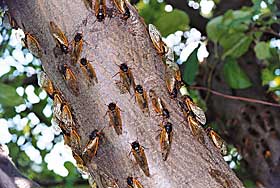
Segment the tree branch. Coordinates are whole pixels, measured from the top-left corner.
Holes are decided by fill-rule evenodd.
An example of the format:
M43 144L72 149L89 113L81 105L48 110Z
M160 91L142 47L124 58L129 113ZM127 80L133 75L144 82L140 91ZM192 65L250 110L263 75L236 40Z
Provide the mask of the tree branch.
M182 124L183 119L175 100L170 99L165 87L163 79L164 66L160 57L155 50L149 38L145 25L134 8L129 5L131 16L127 21L123 20L111 1L106 1L108 10L113 10L113 18L106 17L104 22L97 22L93 12L86 9L82 1L51 0L45 1L16 0L7 2L12 13L20 25L24 23L26 30L37 38L43 49L44 53L41 59L44 69L54 83L60 90L72 109L73 115L78 126L78 131L81 136L82 148L88 143L90 133L95 129L104 129L105 137L104 142L100 143L97 154L89 165L91 174L99 174L100 170L117 180L119 187L126 187L126 177L130 175L138 176L144 187L162 188L171 187L191 187L195 188L224 187L220 180L229 182L231 188L238 188L243 187L211 142L204 133L205 145L201 144L192 136L186 123ZM171 122L174 126L174 137L170 154L166 162L162 160L159 140L155 139L157 135L158 125L163 119L155 115L149 101L150 116L145 116L134 101L133 96L126 94L121 94L115 83L117 79L111 77L119 71L116 64L127 63L132 69L136 83L143 85L145 90L153 89L164 99L171 114ZM71 64L70 54L55 57L53 50L55 43L49 31L49 21L53 21L64 30L69 41L73 40L75 32L82 32L85 40L82 56L88 58L96 71L98 84L89 86L79 66ZM152 177L146 177L140 169L127 157L131 149L130 143L137 139L144 146L150 171ZM118 136L112 127L108 127L109 121L105 116L107 109L107 105L111 102L116 102L122 111L123 129L122 135ZM73 71L77 78L80 93L77 97L68 89L61 75L58 70L58 66L64 63L67 64ZM213 177L210 173L211 169L218 169L222 177ZM97 171L91 166L97 166Z
M14 165L7 154L8 151L0 144L0 187L3 188L35 188L40 186L36 183L28 179L20 173L16 167Z
M234 100L238 100L246 102L255 103L271 106L278 107L280 107L280 104L273 103L261 100L254 99L245 97L241 97L237 96L227 95L213 90L205 87L199 86L192 86L188 87L191 89L195 89L205 91L207 91L215 95L216 95L226 98Z

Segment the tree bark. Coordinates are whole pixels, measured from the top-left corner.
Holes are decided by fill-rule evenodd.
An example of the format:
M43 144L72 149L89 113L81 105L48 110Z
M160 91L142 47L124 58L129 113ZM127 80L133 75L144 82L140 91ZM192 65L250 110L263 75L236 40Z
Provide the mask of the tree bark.
M128 5L132 15L127 21L123 20L111 1L107 1L107 10L113 10L113 18L106 17L104 22L97 22L93 12L86 9L83 1L75 0L71 1L61 0L36 1L32 0L16 0L7 2L10 11L20 26L25 25L25 32L29 32L37 38L44 52L42 59L43 68L71 106L73 114L78 125L78 131L81 138L82 147L89 141L89 134L96 128L100 130L104 127L105 141L100 143L97 154L88 166L92 174L98 173L91 167L95 165L108 175L117 180L119 187L126 187L126 176L137 176L144 187L163 188L180 187L205 188L212 187L235 188L244 187L238 179L230 169L210 140L204 135L206 141L204 145L200 144L191 134L185 122L175 100L170 98L165 87L164 78L164 64L154 48L149 38L146 26L142 21L134 7ZM135 102L132 95L126 94L121 94L115 83L118 78L111 78L117 73L119 68L115 64L127 63L131 68L137 84L141 84L145 90L154 89L166 103L171 115L171 121L174 131L174 136L170 154L166 162L162 161L159 142L155 137L158 135L159 123L163 119L155 115L149 101L150 116L146 118ZM53 21L64 30L69 41L73 40L75 32L82 32L85 40L82 56L90 60L96 72L99 83L89 87L78 65L71 64L69 54L56 57L53 53L55 43L49 31L49 21ZM143 147L144 145L151 176L147 178L135 163L133 157L128 155L131 149L130 143L137 139ZM113 128L108 126L109 122L108 117L104 117L107 110L107 105L111 102L116 102L122 111L123 129L122 135L117 136ZM57 67L65 62L73 71L77 77L80 94L76 97L67 87ZM219 175L212 175L214 170Z
M36 183L30 180L21 174L10 159L8 155L8 152L3 145L0 144L0 187L3 188L35 188L40 186Z

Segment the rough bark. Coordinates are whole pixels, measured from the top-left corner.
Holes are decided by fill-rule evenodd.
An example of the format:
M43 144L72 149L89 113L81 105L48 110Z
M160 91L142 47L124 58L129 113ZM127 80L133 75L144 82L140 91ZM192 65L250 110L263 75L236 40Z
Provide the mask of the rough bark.
M277 188L280 186L280 179L279 175L280 171L280 141L279 137L280 129L278 125L280 124L279 108L227 99L219 96L211 95L210 96L207 101L207 116L217 123L227 142L236 146L242 155L245 162L245 167L248 171L247 177L256 181L264 185L264 187ZM253 84L253 86L247 89L239 90L233 90L228 87L224 80L222 72L223 62L216 59L211 58L209 63L213 64L216 61L218 61L217 66L212 77L212 89L226 94L252 98L276 103L267 93L265 87L262 87L261 80L261 72L262 66L252 53L249 53L240 59L239 58L239 63L243 70L245 70L250 79ZM203 79L199 81L199 84L207 87L207 83L210 67L205 67L204 71L202 71ZM204 91L202 95L207 95Z
M87 143L90 132L96 129L101 129L106 126L104 130L106 140L100 144L98 152L91 164L97 164L100 168L118 181L119 187L126 187L126 177L130 175L137 176L145 187L161 188L182 187L203 188L214 187L228 187L235 188L243 187L242 184L230 169L217 150L205 135L206 142L203 146L191 134L180 112L175 100L169 98L163 79L164 67L161 58L156 52L149 38L145 25L134 8L129 6L132 15L127 21L123 20L114 7L111 1L107 1L107 7L113 10L114 14L113 18L106 17L105 22L97 22L93 12L86 9L83 1L75 0L71 1L61 0L36 1L32 0L15 0L6 2L12 14L20 25L24 24L26 30L38 39L44 51L43 57L41 58L44 69L54 83L62 92L72 109L73 114L79 126L78 131L81 136L82 147ZM158 127L161 118L155 115L149 102L151 115L147 117L142 113L130 94L121 94L115 83L118 78L111 77L118 72L118 68L115 64L120 64L126 62L131 68L137 84L142 84L145 90L154 89L166 102L171 114L171 121L174 126L174 137L170 154L166 162L162 161L159 144L159 140L156 139ZM53 51L55 44L49 30L49 21L53 21L61 27L71 42L76 32L83 32L85 43L81 57L87 57L95 68L99 82L94 86L88 86L84 77L78 65L71 65L69 55L54 56ZM128 157L131 148L129 144L137 139L144 147L152 177L146 177L133 161L132 156ZM107 110L106 104L115 101L122 110L123 128L122 136L117 136L112 127L108 127L108 118L104 116ZM78 80L80 95L76 97L66 86L61 75L58 70L58 64L67 63L74 72ZM211 169L218 170L218 176L210 175ZM89 168L94 174L93 169Z
M2 147L4 146L0 144L0 187L3 188L25 188L38 187L40 186L36 183L30 180L21 174L10 159L9 155L8 157L8 153L7 149L9 148Z

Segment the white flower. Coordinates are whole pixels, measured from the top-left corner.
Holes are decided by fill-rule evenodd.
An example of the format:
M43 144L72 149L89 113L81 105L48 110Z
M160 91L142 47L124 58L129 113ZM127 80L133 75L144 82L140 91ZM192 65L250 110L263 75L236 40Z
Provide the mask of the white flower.
M180 55L180 58L178 62L180 64L186 61L190 55L194 50L194 49L198 47L199 43L200 45L200 46L198 50L197 55L199 62L201 62L206 58L209 56L209 52L208 52L205 44L199 41L195 42L193 42L186 46L182 51Z
M201 10L202 14L206 15L211 13L212 9L214 8L215 4L214 2L210 0L211 1L205 0L201 0L200 4L201 8Z
M280 39L278 39L272 38L270 42L270 47L273 48L278 48L279 51L280 49Z
M196 30L198 29L193 28L188 32L186 32L186 35L185 35L187 39L186 43L187 45L193 42L196 42L201 40L201 35L200 31Z
M163 38L163 40L167 45L168 47L172 47L179 44L181 40L181 36L175 34L171 34L169 35L165 38Z

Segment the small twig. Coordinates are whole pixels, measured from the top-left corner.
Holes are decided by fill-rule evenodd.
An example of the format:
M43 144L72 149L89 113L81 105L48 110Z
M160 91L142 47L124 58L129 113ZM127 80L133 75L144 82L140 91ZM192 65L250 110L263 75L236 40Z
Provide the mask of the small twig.
M210 71L207 81L207 88L210 89L211 89L212 85L212 78L215 71L216 67L220 60L218 52L218 47L217 43L214 43L214 54L215 52L214 59L214 64L211 68L210 66ZM208 101L210 94L210 92L208 91L205 99L206 103Z
M280 34L276 32L270 28L271 29L265 30L264 31L264 32L274 35L278 37L280 37Z
M223 96L222 97L234 100L246 101L247 102L256 103L266 105L277 107L280 107L280 104L273 103L269 102L256 99L249 98L236 96L227 95L213 90L209 89L205 87L199 86L191 86L188 88L192 89L203 90L214 94L219 96Z
M260 31L266 33L271 34L277 37L280 37L280 34L273 30L274 29L268 28L270 29L265 29L253 27L252 30L253 31L255 32Z

